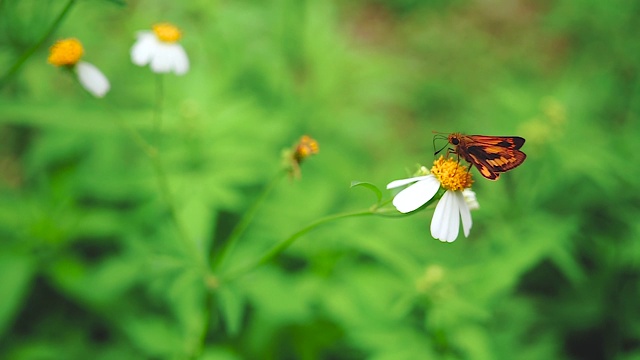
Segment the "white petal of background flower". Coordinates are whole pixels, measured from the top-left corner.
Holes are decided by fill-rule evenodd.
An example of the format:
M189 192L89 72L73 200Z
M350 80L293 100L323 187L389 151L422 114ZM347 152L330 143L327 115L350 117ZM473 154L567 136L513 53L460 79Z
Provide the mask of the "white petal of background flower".
M177 44L174 44L175 48L174 50L173 61L174 62L173 66L174 72L178 75L182 75L186 73L189 69L189 61L185 51L184 51L183 47Z
M402 186L422 180L428 177L429 176L434 176L432 175L427 175L425 176L421 176L409 178L405 179L395 180L389 183L386 187L388 189L396 188Z
M174 72L178 75L184 75L189 69L189 59L183 47L177 43L165 43L159 40L153 32L149 31L140 31L137 35L137 40L133 46L130 53L132 62L137 65L142 66L149 64L152 71L156 73L165 73Z
M436 206L431 224L431 233L433 237L442 241L452 242L457 238L459 230L460 213L454 192L450 191L446 191Z
M133 63L140 66L143 66L149 63L152 59L156 48L159 44L159 42L153 33L149 31L143 31L138 33L138 37L136 42L133 46L131 50L131 58Z
M91 64L83 61L81 61L76 64L75 68L79 81L84 88L95 96L98 97L102 97L110 90L110 83L106 77L98 68Z
M435 195L440 187L440 183L432 174L424 177L422 180L415 183L404 189L395 196L392 203L395 206L397 210L403 213L414 211L427 202Z
M150 66L152 70L157 73L169 73L172 69L173 59L174 53L171 48L164 44L158 44L158 46L154 49L154 53L151 62Z
M468 237L470 230L472 226L472 220L469 206L464 196L464 193L460 191L456 191L454 194L456 199L458 203L458 206L460 210L460 214L462 221L463 230L465 237Z

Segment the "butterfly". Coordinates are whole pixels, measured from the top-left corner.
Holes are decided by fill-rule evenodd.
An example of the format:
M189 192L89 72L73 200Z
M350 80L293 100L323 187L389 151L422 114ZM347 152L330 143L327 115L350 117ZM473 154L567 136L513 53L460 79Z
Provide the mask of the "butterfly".
M526 158L526 154L519 150L523 145L526 139L516 136L496 136L474 135L466 135L459 133L452 133L447 136L448 142L454 146L454 153L476 167L482 176L490 180L497 180L501 173L508 171L522 164Z

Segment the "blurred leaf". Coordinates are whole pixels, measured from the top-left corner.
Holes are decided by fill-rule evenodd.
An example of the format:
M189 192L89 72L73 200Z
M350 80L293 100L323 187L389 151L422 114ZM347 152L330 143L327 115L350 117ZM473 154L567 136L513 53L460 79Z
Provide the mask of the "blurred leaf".
M233 285L225 286L219 289L218 294L219 303L221 314L224 320L226 330L230 336L236 336L240 330L245 312L246 301L244 297Z
M0 289L0 338L4 334L23 304L28 291L30 283L34 274L35 268L32 260L26 256L15 254L5 253L0 258L0 276L3 280Z
M122 6L126 6L127 4L125 0L106 0L104 1L115 3L117 5Z
M201 357L202 360L238 360L243 359L239 355L235 354L232 349L228 348L213 347L211 348L207 348L204 352Z
M137 314L134 316L120 319L123 325L123 329L136 347L140 349L150 357L159 357L163 358L172 357L183 357L187 350L183 346L183 338L177 328L164 317L160 315L147 315Z

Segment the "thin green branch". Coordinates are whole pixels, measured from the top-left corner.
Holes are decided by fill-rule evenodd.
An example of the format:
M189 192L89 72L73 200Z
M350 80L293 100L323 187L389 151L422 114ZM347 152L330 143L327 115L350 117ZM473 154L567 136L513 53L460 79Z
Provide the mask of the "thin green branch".
M377 213L375 208L362 211L351 212L331 215L320 219L308 225L277 244L273 247L257 260L242 268L220 277L220 282L227 282L248 273L271 260L281 253L286 249L297 239L313 229L323 224L337 220L346 218L373 215Z
M157 178L161 193L169 208L171 218L176 228L183 245L187 248L194 260L198 262L205 269L205 257L199 254L195 243L189 239L188 233L179 216L175 203L175 199L172 194L167 174L162 161L160 151L156 151L150 158ZM162 121L163 101L164 101L162 75L157 73L156 90L156 99L153 116L154 122L154 129L159 141L160 127Z
M175 200L171 192L167 174L158 153L158 155L151 157L151 161L158 180L158 182L162 196L169 207L170 214L179 235L185 246L193 253L196 258L201 258L201 256L197 255L197 250L194 243L190 240L186 230L179 218L175 204Z
M157 149L146 141L135 128L134 128L127 122L122 119L119 113L114 110L108 103L102 101L99 103L103 104L105 109L110 112L113 116L110 117L132 140L143 152L147 157L151 160L157 156Z
M260 194L255 200L248 210L244 214L240 221L236 225L229 236L224 246L213 264L213 268L218 269L222 267L229 254L235 247L237 243L255 217L257 211L264 202L268 196L286 173L285 171L280 171L269 181Z
M139 148L140 148L150 161L156 175L161 194L167 204L168 204L171 218L178 232L179 237L187 248L191 252L193 257L204 265L203 256L199 255L195 244L189 240L188 233L180 220L175 206L175 202L171 192L167 174L163 165L158 149L149 144L140 134L136 129L120 118L120 115L109 106L104 106L114 115L110 118L120 127L124 130Z
M2 89L22 66L30 56L34 54L57 29L68 14L76 1L77 0L69 0L61 12L54 21L51 26L40 39L40 40L24 52L10 68L0 81L0 89Z

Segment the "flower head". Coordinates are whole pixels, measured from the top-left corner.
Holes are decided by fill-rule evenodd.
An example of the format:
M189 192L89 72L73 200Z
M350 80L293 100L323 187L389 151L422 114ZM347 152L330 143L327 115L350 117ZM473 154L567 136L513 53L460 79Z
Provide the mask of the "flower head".
M80 41L74 38L70 38L57 41L50 49L50 53L48 58L48 62L56 66L72 69L77 76L80 83L87 91L97 97L102 97L110 90L110 83L104 74L95 66L89 63L80 60L84 53L84 49Z
M313 155L317 154L319 151L319 145L316 140L307 135L303 135L297 143L292 147L294 148L284 152L284 159L285 165L289 170L291 177L300 178L300 164L306 159Z
M131 58L134 64L141 66L149 64L153 72L160 73L166 73L173 72L178 75L185 74L189 68L189 60L183 48L178 42L182 36L181 31L174 25L167 23L160 23L152 26L152 31L142 31L138 32L136 41L131 50Z
M50 54L48 58L48 62L56 66L72 66L76 64L84 54L84 49L80 41L74 38L70 38L57 41L50 49Z
M434 161L433 166L428 173L424 166L416 176L411 178L393 181L387 185L387 189L409 185L394 197L393 204L399 212L406 213L416 210L432 200L441 188L445 190L436 206L431 224L431 233L433 237L442 241L451 242L457 238L461 219L465 237L468 237L472 224L470 209L479 207L474 192L470 190L473 180L470 173L455 160L442 157Z
M296 145L294 153L294 157L295 161L299 164L305 159L309 157L318 153L319 151L319 146L316 140L307 135L303 135L299 141Z

